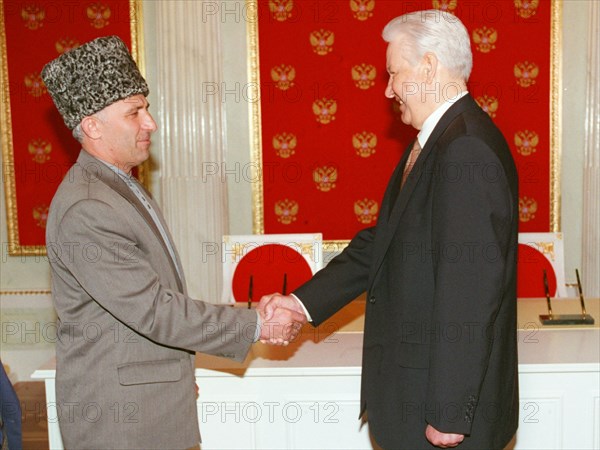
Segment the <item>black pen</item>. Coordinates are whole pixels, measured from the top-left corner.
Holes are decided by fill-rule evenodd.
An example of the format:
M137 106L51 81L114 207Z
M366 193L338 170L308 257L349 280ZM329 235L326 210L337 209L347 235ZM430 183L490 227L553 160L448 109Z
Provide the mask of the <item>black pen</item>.
M282 294L282 295L286 295L287 293L287 273L284 273L283 283Z
M253 293L253 277L251 274L249 281L248 303L248 309L251 309Z
M551 319L553 314L552 311L550 296L547 277L546 271L547 270L543 269L543 277L544 287L547 303L549 316Z
M583 317L587 314L582 290L582 287L579 274L578 269L575 269L576 273L577 283L579 294L582 312Z

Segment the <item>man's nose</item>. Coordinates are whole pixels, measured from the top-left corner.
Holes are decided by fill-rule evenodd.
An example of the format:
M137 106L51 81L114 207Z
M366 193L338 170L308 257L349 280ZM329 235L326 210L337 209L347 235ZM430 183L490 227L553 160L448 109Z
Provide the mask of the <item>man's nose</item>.
M157 125L151 114L147 111L146 116L144 122L144 128L153 132L157 130Z
M389 80L385 90L385 96L388 98L394 98L395 96L392 86L392 81L390 76L390 80Z

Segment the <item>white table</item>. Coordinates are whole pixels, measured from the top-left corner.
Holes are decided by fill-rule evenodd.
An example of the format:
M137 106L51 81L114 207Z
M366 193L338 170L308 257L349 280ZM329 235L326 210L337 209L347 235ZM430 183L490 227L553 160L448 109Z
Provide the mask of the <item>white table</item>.
M362 343L363 303L356 301L319 328L305 327L299 340L287 347L270 347L260 344L255 345L244 363L235 363L228 360L202 355L197 356L196 376L200 389L198 408L203 442L202 449L274 449L289 448L372 449L367 428L358 421ZM519 333L520 424L516 439L509 448L522 449L599 449L600 445L600 310L598 299L587 300L587 310L596 320L596 325L581 327L542 327L537 316L546 313L545 299L520 299L519 304ZM54 360L33 373L33 378L45 380L48 410L50 449L62 448L54 404ZM579 306L578 300L553 301L554 314L577 313Z

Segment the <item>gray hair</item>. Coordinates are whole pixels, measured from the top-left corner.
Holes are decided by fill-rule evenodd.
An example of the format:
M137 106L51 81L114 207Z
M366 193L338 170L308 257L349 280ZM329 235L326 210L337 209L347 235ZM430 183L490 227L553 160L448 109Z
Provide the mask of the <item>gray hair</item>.
M80 122L73 128L72 133L73 137L79 142L83 142L84 134L83 130L82 129L82 122ZM101 110L92 115L92 116L97 117L100 121L104 122L106 121L106 117L104 111L105 110Z
M83 137L84 137L81 125L81 122L80 122L73 128L72 133L73 136L77 141L81 143L83 141Z
M447 68L454 76L459 76L466 82L469 77L473 66L469 34L462 22L455 16L446 12L433 9L408 13L391 20L383 29L382 36L385 41L391 43L401 36L409 40L408 44L412 54L412 63L416 64L420 58L428 52L434 53L443 66Z

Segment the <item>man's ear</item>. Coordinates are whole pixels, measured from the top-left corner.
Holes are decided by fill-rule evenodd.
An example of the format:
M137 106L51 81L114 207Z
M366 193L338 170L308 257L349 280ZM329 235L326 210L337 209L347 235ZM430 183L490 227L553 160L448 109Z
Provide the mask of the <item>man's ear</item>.
M102 135L101 126L101 122L98 117L92 116L88 116L81 120L81 128L84 134L90 139L95 140L100 139Z
M422 62L423 66L424 76L427 84L429 84L433 82L436 76L438 68L438 59L436 55L432 52L428 52L424 54Z

